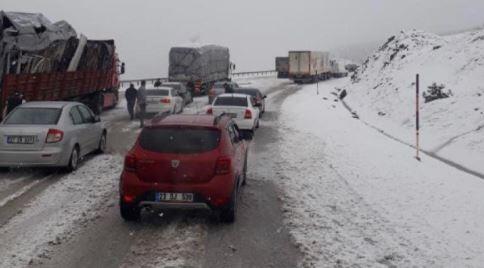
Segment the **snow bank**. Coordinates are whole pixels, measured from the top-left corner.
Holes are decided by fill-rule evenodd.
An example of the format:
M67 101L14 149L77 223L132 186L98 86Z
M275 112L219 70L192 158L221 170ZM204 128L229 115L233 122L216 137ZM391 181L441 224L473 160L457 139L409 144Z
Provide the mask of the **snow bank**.
M422 104L421 113L421 127L423 148L484 173L484 129L484 60L484 30L443 37L415 30L413 31L403 31L389 39L380 49L370 56L353 78L353 82L344 87L348 90L347 103L358 113L361 118L403 140L414 143L415 113L415 76L418 72L421 77L421 92L427 91L429 86L434 83L446 85L444 91L452 91L452 97Z
M48 259L52 247L59 246L71 237L84 226L90 223L97 218L109 207L115 205L111 197L117 190L117 184L122 165L122 158L118 156L102 155L84 163L77 171L64 177L58 182L52 185L36 198L16 216L0 229L0 241L8 241L8 243L0 243L0 267L24 267L30 264L41 264L43 259Z
M484 261L484 211L482 207L484 183L481 179L459 171L431 158L424 157L422 162L415 161L412 149L385 136L352 117L330 92L336 87L344 86L344 80L320 83L320 95L316 95L316 86L308 86L286 100L282 107L280 134L283 141L273 153L279 157L276 168L279 177L277 181L285 192L284 200L287 221L299 246L304 253L303 267L480 267Z

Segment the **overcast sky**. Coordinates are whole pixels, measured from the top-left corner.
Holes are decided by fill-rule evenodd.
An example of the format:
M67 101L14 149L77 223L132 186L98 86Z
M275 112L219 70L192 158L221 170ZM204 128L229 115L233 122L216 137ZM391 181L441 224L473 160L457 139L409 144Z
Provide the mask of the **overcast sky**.
M140 78L166 76L168 64L168 54L170 47L194 41L224 45L230 48L232 61L236 63L238 71L274 69L274 56L286 55L288 50L297 49L324 50L334 51L339 48L359 44L376 43L403 29L420 29L433 32L445 32L484 25L484 0L292 0L180 0L174 1L160 0L1 0L1 8L7 11L40 12L53 21L66 20L80 33L87 35L90 39L115 39L121 59L126 62L127 70L126 78Z

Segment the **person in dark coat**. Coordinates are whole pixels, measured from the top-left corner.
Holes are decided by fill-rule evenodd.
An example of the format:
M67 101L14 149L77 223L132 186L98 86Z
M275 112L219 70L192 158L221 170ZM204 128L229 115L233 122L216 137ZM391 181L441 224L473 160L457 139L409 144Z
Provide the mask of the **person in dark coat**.
M143 79L143 81L141 81L141 85L138 90L137 95L137 101L139 109L139 116L138 114L140 121L140 127L143 128L144 126L144 119L146 111L146 83Z
M20 92L16 91L16 92L9 97L8 96L7 103L7 109L6 113L7 115L18 106L22 104L23 102L23 96Z
M234 91L231 85L227 83L224 84L225 93L234 93Z
M154 87L160 87L162 84L160 80L161 79L157 79L154 83Z
M132 83L131 85L130 83L130 87L126 90L125 95L127 102L127 106L131 121L132 120L134 119L134 107L136 102L137 96L137 91Z

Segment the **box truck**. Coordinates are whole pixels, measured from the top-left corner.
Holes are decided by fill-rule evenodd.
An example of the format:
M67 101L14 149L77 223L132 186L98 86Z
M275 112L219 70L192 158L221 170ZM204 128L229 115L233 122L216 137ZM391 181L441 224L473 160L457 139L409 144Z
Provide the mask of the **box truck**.
M277 72L277 77L280 78L288 78L289 76L289 57L276 57L275 62L275 68Z
M308 83L329 79L331 75L330 57L329 52L309 51L289 51L289 78L293 80L296 83Z

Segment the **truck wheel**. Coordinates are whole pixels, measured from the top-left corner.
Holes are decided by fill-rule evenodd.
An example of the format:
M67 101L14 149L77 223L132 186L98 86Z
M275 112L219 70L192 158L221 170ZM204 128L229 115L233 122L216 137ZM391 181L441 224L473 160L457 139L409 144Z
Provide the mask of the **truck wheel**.
M139 206L127 204L122 201L120 201L120 213L122 218L126 221L138 221L141 217L141 208L137 207Z
M237 207L238 187L236 186L232 194L232 196L230 202L227 207L221 210L220 217L220 221L226 223L232 223L234 222L236 217Z

